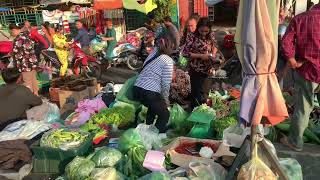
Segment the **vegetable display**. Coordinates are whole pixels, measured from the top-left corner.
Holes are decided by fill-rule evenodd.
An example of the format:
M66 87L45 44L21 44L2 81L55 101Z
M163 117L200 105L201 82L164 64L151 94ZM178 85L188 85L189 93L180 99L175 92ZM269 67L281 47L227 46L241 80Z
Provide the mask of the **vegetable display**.
M180 104L185 104L185 101L191 92L191 87L190 76L185 72L179 69L177 69L176 72L176 78L175 82L172 82L170 90L170 100L174 102L176 102Z
M75 131L71 131L63 129L58 129L47 132L43 135L40 141L40 146L42 147L59 148L65 150L66 150L79 147L88 137L90 135L87 133L79 132Z
M203 123L209 123L213 120L215 119L216 115L216 111L210 107L205 104L202 104L194 109L190 116L189 115L188 121Z
M230 126L235 125L238 123L237 119L236 119L233 117L226 117L218 119L214 121L213 120L212 126L213 124L213 128L217 134L216 133L216 137L219 139L222 139L223 135L223 131Z
M125 179L121 176L120 172L119 174L115 168L108 167L110 168L104 168L106 169L101 168L97 168L92 171L90 177L93 180L120 180Z
M135 111L132 107L128 106L119 106L108 109L104 109L102 110L97 114L95 115L89 120L95 124L109 124L109 125L113 124L119 126L126 126L132 123L135 119Z
M90 177L91 172L93 171L95 167L95 163L92 161L83 157L76 157L67 165L65 170L68 178L68 180L85 180Z
M91 160L95 163L96 167L112 167L116 165L122 158L122 156L121 152L116 149L112 148L103 147L101 148L97 148L94 153L88 156L87 158Z

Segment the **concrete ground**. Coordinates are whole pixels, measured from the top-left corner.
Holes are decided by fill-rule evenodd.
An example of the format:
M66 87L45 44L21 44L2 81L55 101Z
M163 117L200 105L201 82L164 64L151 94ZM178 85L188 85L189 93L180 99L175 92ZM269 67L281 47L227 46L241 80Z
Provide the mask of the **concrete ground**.
M320 147L319 145L307 144L304 145L304 150L301 152L297 152L293 151L286 147L281 144L275 144L275 146L277 150L278 157L285 158L293 158L297 160L300 164L302 167L302 171L304 179L305 180L319 180L320 178Z

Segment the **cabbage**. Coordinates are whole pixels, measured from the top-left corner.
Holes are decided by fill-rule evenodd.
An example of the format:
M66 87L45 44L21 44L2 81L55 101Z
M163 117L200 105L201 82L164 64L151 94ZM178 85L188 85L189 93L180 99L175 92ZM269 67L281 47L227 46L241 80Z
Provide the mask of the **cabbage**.
M101 168L97 168L93 170L91 174L91 178L95 180L120 180L125 179L121 176L122 175L118 173L115 168L110 168L110 167L105 169Z
M93 154L88 157L90 159L95 163L96 167L112 167L116 165L122 158L122 156L121 152L116 149L112 148L103 147L101 148L97 148Z
M95 163L92 161L83 157L75 157L66 167L65 171L69 180L84 180L88 178L95 167Z

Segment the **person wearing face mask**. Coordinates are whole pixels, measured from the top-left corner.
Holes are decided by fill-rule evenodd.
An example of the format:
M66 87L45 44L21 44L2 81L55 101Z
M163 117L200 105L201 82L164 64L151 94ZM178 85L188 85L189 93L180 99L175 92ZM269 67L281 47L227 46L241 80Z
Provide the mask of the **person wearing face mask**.
M214 65L216 63L214 59L217 52L214 35L211 30L211 24L209 18L201 18L198 23L195 31L193 34L189 34L187 38L185 47L183 51L183 55L189 59L188 65L189 67L189 72L191 84L191 107L193 108L206 102L210 87L210 82L209 75L210 75Z

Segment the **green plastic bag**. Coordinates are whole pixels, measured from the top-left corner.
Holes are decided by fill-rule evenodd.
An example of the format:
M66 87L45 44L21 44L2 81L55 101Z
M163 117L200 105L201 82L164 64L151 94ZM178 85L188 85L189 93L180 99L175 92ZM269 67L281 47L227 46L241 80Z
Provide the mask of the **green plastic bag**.
M95 167L95 163L92 161L83 157L76 157L67 165L65 170L68 178L68 180L84 180L88 178Z
M147 122L146 121L147 114L148 108L144 106L142 106L140 111L138 115L138 124L143 123Z
M165 173L156 172L152 172L154 173L148 174L138 179L139 180L169 180L171 179L169 175Z
M176 104L174 104L170 111L169 125L171 125L175 127L176 128L180 128L184 124L186 119L188 118L188 114L180 105Z
M187 120L193 122L199 123L210 124L212 120L214 120L216 116L216 114L215 110L205 104L204 104L195 108Z
M112 148L104 147L100 147L102 148L97 148L93 154L88 157L87 157L95 163L96 167L112 167L116 165L122 159L122 155L120 151L116 149Z
M126 81L124 85L122 86L121 90L117 93L116 100L119 101L125 102L130 104L137 105L138 105L139 107L140 103L134 100L133 95L133 88L136 81L138 77L138 75L135 75Z
M280 165L284 171L287 176L289 180L303 180L302 170L301 166L298 162L297 160L290 158L280 158L279 161Z
M141 139L141 137L139 133L134 129L129 129L123 133L119 140L119 150L123 153L127 153L131 148L140 147L145 148Z

